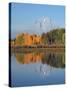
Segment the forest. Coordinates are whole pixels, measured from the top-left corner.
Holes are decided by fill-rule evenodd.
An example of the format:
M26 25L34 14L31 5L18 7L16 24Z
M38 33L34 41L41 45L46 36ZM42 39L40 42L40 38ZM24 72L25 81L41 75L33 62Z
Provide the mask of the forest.
M65 46L65 29L63 28L57 28L59 29L50 30L52 31L45 33L44 31L41 35L33 34L32 35L27 33L23 33L16 35L16 38L11 40L10 43L10 44L12 47L19 46L40 46L38 45L42 46L45 45L43 46L48 45L60 45Z

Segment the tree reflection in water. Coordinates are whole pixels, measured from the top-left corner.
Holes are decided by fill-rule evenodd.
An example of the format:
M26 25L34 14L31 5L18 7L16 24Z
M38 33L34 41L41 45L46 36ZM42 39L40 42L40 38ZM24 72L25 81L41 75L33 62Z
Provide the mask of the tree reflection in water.
M34 52L30 53L26 52L28 53L14 53L15 56L18 63L24 65L25 64L29 64L33 63L33 64L37 63L41 63L40 64L39 68L37 65L38 69L37 67L35 71L38 72L42 73L45 77L46 74L46 76L49 75L49 74L53 69L58 68L64 68L65 66L65 57L64 52L58 52L60 53L56 52Z

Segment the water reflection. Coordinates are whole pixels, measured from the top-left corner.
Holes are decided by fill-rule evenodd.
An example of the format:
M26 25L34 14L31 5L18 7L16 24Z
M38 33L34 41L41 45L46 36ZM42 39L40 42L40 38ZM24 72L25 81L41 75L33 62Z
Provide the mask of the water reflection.
M65 59L64 52L59 52L61 53L55 52L48 52L50 53L44 52L34 52L30 53L26 52L28 53L15 53L15 56L18 63L23 64L27 64L40 62L40 63L49 65L50 66L58 68L64 68L65 66Z
M64 51L33 51L31 52L13 52L11 56L11 62L12 78L12 85L15 86L23 86L36 85L40 85L44 84L42 85L55 84L61 84L65 83L65 55Z

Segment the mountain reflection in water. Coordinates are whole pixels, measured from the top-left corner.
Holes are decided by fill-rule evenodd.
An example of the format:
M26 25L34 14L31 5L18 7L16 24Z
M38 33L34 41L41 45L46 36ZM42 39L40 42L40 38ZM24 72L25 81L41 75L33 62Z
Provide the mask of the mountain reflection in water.
M65 53L66 52L62 51L58 50L60 51L40 51L24 52L12 52L11 55L11 65L12 77L11 75L12 79L12 85L15 86L24 86L37 85L41 85L56 84L61 84L65 83Z
M26 52L28 53L15 53L15 56L18 63L23 64L32 64L33 62L33 64L37 63L41 63L39 67L35 69L35 72L39 72L43 74L44 76L48 76L53 69L58 68L64 68L65 66L65 60L64 53L63 52L57 53L59 52L54 53L56 52L48 52L50 53L44 52L34 52L30 53Z

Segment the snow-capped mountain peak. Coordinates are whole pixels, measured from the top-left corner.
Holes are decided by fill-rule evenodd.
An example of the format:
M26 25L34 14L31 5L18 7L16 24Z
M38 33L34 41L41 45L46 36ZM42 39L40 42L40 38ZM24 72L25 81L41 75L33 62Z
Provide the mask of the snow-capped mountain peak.
M35 30L38 30L40 32L47 32L51 30L52 29L56 28L56 27L54 22L51 18L47 17L44 16L40 18L34 22L34 26Z

